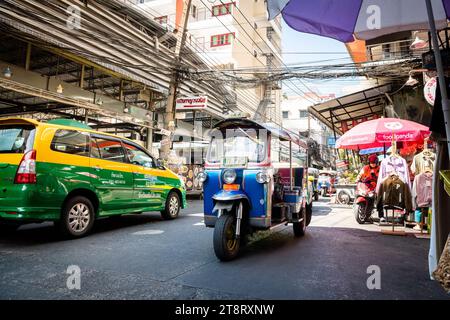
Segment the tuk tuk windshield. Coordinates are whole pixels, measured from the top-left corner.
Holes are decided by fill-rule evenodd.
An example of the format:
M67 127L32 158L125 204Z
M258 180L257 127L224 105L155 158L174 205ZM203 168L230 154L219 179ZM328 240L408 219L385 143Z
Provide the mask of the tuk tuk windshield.
M247 133L242 130L241 134L224 137L213 136L209 148L207 158L208 162L217 163L222 161L223 159L236 157L243 158L247 158L247 162L258 163L264 161L266 157L266 143L265 139L261 139L257 133Z
M331 181L331 176L326 174L320 174L318 180L319 183L323 182L326 183Z

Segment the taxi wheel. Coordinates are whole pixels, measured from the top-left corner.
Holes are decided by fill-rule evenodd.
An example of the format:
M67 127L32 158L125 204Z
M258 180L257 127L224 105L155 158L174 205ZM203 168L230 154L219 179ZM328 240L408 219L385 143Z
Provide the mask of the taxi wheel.
M300 218L303 220L300 222L295 222L293 223L293 227L294 235L297 237L301 237L305 235L307 222L306 211L307 210L302 209L300 213Z
M68 238L79 238L87 235L92 228L94 223L95 216L95 212L94 207L89 199L82 196L76 196L76 197L69 199L65 205L62 212L60 221L55 223L56 226L62 234L64 236Z
M229 261L234 259L238 255L240 248L240 239L236 239L235 235L236 227L236 220L234 216L227 214L222 214L216 222L214 229L214 236L213 240L214 248L215 253L218 259L222 261Z
M171 192L170 192L166 200L165 208L161 213L163 219L167 220L171 220L177 218L179 214L181 208L181 204L180 199L177 193L173 191Z

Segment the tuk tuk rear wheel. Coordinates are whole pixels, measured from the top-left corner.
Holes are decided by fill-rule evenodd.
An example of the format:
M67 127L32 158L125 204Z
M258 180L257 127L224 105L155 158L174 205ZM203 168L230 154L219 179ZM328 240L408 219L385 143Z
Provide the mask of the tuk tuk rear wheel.
M234 259L238 255L240 247L240 239L236 239L235 235L236 229L236 218L232 215L226 214L222 214L216 222L214 230L214 236L213 240L214 248L215 253L218 259L222 261L229 261Z
M307 220L306 214L306 210L302 209L300 213L300 217L299 218L303 220L300 222L294 222L293 224L293 228L294 234L296 237L300 237L304 236L306 232Z
M312 201L309 205L307 204L305 208L306 212L306 226L309 226L310 223L312 218L312 208L313 206Z

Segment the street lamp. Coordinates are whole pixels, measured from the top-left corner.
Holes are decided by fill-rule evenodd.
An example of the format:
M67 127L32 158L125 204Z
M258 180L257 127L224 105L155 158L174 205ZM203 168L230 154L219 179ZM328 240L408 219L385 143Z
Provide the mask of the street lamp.
M406 82L405 85L408 86L415 86L419 81L417 79L413 78L411 74L410 73L409 78Z
M10 67L8 65L3 71L3 76L6 78L11 78L12 76L12 71Z
M427 46L427 42L421 39L416 35L415 39L411 45L410 44L410 49L413 50L422 49L426 47Z
M61 85L63 84L59 84L56 89L56 91L58 94L62 94L64 90L63 86Z

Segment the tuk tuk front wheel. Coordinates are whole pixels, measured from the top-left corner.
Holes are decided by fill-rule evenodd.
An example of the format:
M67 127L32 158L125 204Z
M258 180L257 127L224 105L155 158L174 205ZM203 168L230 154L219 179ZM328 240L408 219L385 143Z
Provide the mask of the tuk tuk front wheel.
M294 234L296 237L300 237L304 236L306 232L307 220L306 214L306 210L302 209L300 213L300 217L298 218L302 219L302 221L293 223L293 228Z
M222 214L216 222L214 230L214 238L213 240L215 253L219 260L224 261L229 261L234 259L238 255L240 247L240 239L236 239L235 233L236 231L236 218L232 215L226 214Z

